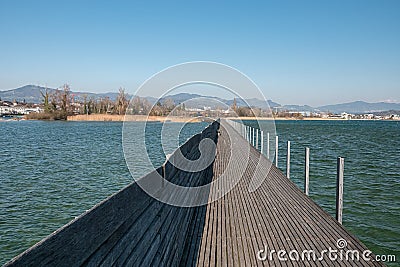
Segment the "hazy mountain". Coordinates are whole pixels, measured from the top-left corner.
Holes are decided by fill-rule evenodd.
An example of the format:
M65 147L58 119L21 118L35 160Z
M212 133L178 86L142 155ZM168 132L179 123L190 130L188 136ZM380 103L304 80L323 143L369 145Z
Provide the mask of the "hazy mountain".
M387 111L373 112L374 115L379 116L385 116L396 115L400 115L400 110L389 110Z
M166 96L160 99L161 104L162 103L167 99L172 99L176 105L180 104L185 102L185 107L195 108L212 107L210 108L223 107L226 105L227 100L221 98L208 96L203 96L198 94L184 93L178 93L178 94Z
M22 87L14 89L0 91L0 99L6 101L11 101L15 100L19 102L23 102L24 100L28 103L41 103L42 101L41 91L44 92L47 90L49 93L53 93L56 89L52 88L48 88L43 87L34 85L27 85ZM74 95L75 99L79 100L83 99L84 94L89 98L93 97L94 98L103 98L108 97L112 100L115 100L119 93L109 92L111 93L99 93L81 92L77 92L71 91L71 94Z
M14 89L4 91L0 91L0 96L1 100L8 101L13 101L14 99L20 102L24 101L24 100L29 103L40 103L42 98L40 91L44 91L46 89L44 88L39 86L31 85L27 85L22 87ZM51 92L55 89L49 89L49 92Z
M203 96L198 94L182 93L165 96L159 100L153 97L145 97L151 104L155 104L158 101L164 103L166 99L172 99L176 105L185 102L187 107L196 108L201 108L208 107L213 108L220 107L225 108L233 104L233 99L229 100L217 97L207 96ZM0 91L0 97L2 100L13 101L14 99L19 102L25 101L29 103L41 103L42 101L41 91L43 92L47 89L49 93L53 93L57 89L44 87L33 85L27 85L22 87L10 90ZM116 99L119 93L98 93L80 92L70 91L76 100L83 100L84 94L89 98L103 98L108 97L112 100ZM256 107L265 108L267 107L265 101L255 98L243 100L237 98L237 106L246 106L248 105ZM270 107L280 106L280 104L268 100ZM128 95L129 98L133 96Z
M265 101L256 98L252 98L250 99L246 99L245 101L241 99L236 99L237 103L237 106L247 106L256 107L260 108L265 109L268 107ZM267 100L269 107L272 108L281 106L281 105L271 100ZM232 105L233 103L233 99L227 101L227 104Z
M161 103L168 98L173 100L175 104L183 103L183 102L187 101L189 102L185 103L186 107L196 108L211 107L211 108L232 106L233 102L233 99L229 100L217 97L208 96L204 96L196 94L182 93L178 93L180 94L166 96L161 99ZM236 99L236 103L238 107L251 105L250 106L254 107L262 108L264 109L268 107L264 100L253 98L251 99ZM279 106L281 105L270 100L268 100L268 106L273 107ZM188 101L192 99L193 101Z
M382 102L374 103L370 103L362 101L357 101L353 102L345 103L341 104L329 105L318 107L319 110L327 112L338 113L346 112L349 113L370 113L383 111L394 110L400 110L400 103L390 103Z
M189 100L192 99L200 98L205 97L197 94L183 93L177 93L179 94L172 95L168 95L161 98L161 102L165 101L165 99L171 99L176 103L174 104L179 104Z
M157 98L148 96L143 98L147 98L145 99L148 100L151 104L155 104L158 100Z
M317 110L317 109L308 105L285 105L280 109L291 111L299 111L312 112L316 112Z
M281 105L268 99L267 101L270 108L276 108L281 111L285 110L292 111L321 112L343 113L341 112L354 113L373 113L392 110L399 111L400 109L400 103L387 103L383 102L373 103L369 103L362 101L358 101L347 103L321 106L316 108L306 105ZM207 107L214 108L218 107L225 108L233 105L233 99L229 100L217 97L203 96L198 94L180 93L178 94L166 96L160 99L161 104L167 99L172 99L176 105L185 102L186 107L197 108L202 108ZM41 91L44 92L46 88L39 86L31 85L27 85L22 87L10 90L0 91L0 99L3 100L13 101L14 99L20 102L25 101L29 103L41 103L42 101ZM88 98L95 98L95 99L108 97L112 100L116 99L118 95L118 92L102 93L76 92L72 91L71 94L78 100L82 100L85 94ZM246 99L247 100L237 99L236 98L237 106L245 106L249 105L253 107L263 108L264 109L268 107L265 101L256 98ZM159 99L152 97L144 97L152 104L156 103ZM46 89L51 93L56 89L51 88ZM129 99L132 95L128 95Z

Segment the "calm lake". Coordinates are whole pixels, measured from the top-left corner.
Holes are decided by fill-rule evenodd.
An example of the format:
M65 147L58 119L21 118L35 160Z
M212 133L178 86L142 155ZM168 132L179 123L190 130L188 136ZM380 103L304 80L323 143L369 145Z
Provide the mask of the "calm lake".
M133 181L125 162L121 143L122 123L114 122L64 122L13 121L0 123L0 266L94 205ZM310 147L310 197L330 213L335 214L336 158L340 156L345 157L345 178L343 224L376 254L394 254L399 261L400 235L400 122L368 121L277 121L276 126L280 141L279 161L281 169L285 171L286 141L291 140L291 178L299 187L303 189L304 155L304 147ZM163 124L153 123L146 128L152 148L151 159L154 165L158 166L165 160L157 134ZM194 134L206 127L207 123L193 123L185 126L179 138L181 143ZM136 157L139 166L143 161L142 169L138 176L143 175L152 168L144 163L144 153L138 149ZM172 153L175 143L167 138L164 145L167 153ZM182 123L168 123L170 127L178 129L182 127ZM139 130L144 123L137 122ZM248 120L249 126L254 123Z

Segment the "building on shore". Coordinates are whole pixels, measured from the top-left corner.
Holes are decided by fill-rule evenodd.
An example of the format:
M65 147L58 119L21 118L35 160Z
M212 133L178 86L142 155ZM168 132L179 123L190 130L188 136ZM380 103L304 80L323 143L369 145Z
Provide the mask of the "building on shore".
M14 101L15 102L7 101L0 101L0 116L7 115L26 115L32 113L39 113L45 111L37 104L31 104L21 103Z

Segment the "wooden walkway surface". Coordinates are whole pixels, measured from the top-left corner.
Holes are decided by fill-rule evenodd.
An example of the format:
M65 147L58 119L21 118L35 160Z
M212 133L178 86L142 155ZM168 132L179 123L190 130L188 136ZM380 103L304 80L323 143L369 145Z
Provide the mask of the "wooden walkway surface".
M249 145L227 122L222 121L217 146L217 154L213 170L214 180L226 170L233 180L241 168L245 168L245 173L236 186L227 194L217 201L207 205L204 218L196 218L198 227L193 227L192 231L188 236L184 254L180 266L194 265L199 266L382 266L383 263L362 260L362 252L368 249L332 217L307 196L291 181L265 157L260 155L259 151L251 146L250 151L251 155L248 161L245 157L235 165L237 169L225 169L232 154L231 147L242 147L244 151ZM271 169L261 186L255 192L249 193L249 184L255 172L255 165L260 163L262 168L266 170ZM300 253L311 250L316 253L316 260L307 260L307 253L303 262ZM346 258L346 250L359 250L360 261L351 259L351 254ZM340 251L336 244L339 239L344 239L348 245L343 249L342 260L340 260ZM271 250L284 250L287 254L282 256L286 260L279 260L277 253L273 253L271 259L269 254ZM327 252L321 261L317 259L321 257L321 252L330 248L339 252L332 254L331 260ZM267 260L262 261L257 258L257 254L261 249L266 251ZM300 261L290 260L288 253L297 250ZM222 189L230 181L222 181L215 190ZM292 252L291 259L296 259L296 252ZM335 255L339 256L337 260L333 260ZM230 140L234 140L235 144L230 144ZM197 254L192 250L197 248ZM204 213L199 212L199 217Z

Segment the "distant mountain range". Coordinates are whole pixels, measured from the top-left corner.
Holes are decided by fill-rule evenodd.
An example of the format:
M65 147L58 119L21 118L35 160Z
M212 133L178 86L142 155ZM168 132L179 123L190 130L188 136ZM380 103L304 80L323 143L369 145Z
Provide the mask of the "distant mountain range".
M384 102L370 103L362 101L356 101L354 102L331 105L327 105L319 107L318 109L322 111L329 111L335 113L345 112L350 113L372 113L393 110L400 110L400 103L388 103Z
M201 108L205 107L209 107L214 108L219 106L220 107L232 106L234 101L233 99L229 100L217 97L199 95L199 94L180 93L178 94L166 96L160 99L161 104L167 99L172 99L176 105L177 104L185 102L186 107ZM271 108L280 106L281 105L270 100L267 100L268 104L264 101L256 98L251 99L236 99L236 105L240 107L241 106L248 106L248 105L264 109L268 108L268 106ZM154 98L147 98L151 102L153 103L158 100Z
M0 91L0 96L1 100L7 101L11 101L15 100L19 102L25 101L28 103L41 103L42 101L41 91L43 92L47 89L49 93L53 92L57 89L43 87L34 85L28 85L14 89ZM100 93L78 92L71 92L77 99L81 99L86 94L88 98L92 97L97 98L103 97L108 97L114 100L118 95L118 93Z
M384 102L370 103L362 101L358 101L340 104L328 105L317 107L313 107L306 105L282 105L271 100L267 100L269 107L275 110L299 111L308 112L325 112L340 113L344 112L356 114L367 113L373 113L389 111L400 111L400 103L388 103ZM233 99L229 100L217 97L202 96L197 94L179 93L180 94L170 95L159 100L163 102L168 98L173 100L175 104L177 104L185 102L186 107L198 108L209 107L213 108L218 107L231 106L233 103ZM29 103L42 103L42 97L40 92L46 90L44 87L32 85L28 85L15 89L0 91L0 100L11 101L16 100L20 102L25 101ZM70 92L74 95L75 99L82 100L84 95L95 98L103 98L108 97L112 100L115 100L119 93L100 93L78 92ZM264 101L256 98L244 100L251 106L265 109L268 105ZM245 102L241 99L237 99L237 106L246 106ZM150 103L154 103L158 100L153 97L145 97ZM48 88L47 90L51 93L57 89ZM127 96L132 97L132 95Z

